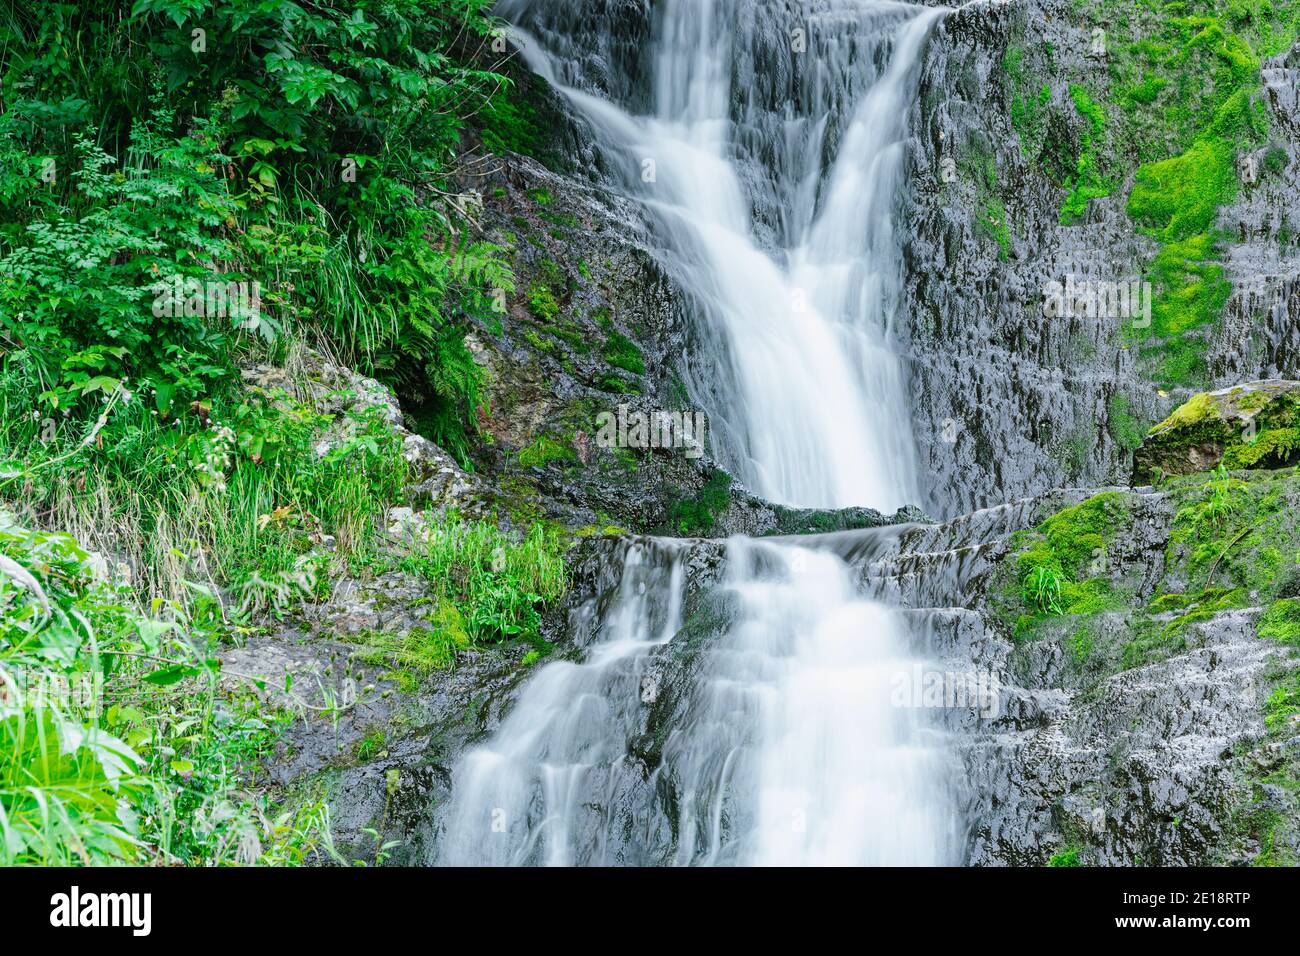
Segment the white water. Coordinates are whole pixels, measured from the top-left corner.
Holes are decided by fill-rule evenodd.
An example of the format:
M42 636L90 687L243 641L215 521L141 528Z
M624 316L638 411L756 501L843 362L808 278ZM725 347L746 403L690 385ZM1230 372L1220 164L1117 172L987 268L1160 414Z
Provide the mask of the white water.
M903 373L892 348L900 266L891 213L902 182L902 145L921 47L939 11L870 0L818 0L796 24L806 31L807 52L793 52L787 23L745 0L666 0L656 5L651 112L641 116L583 88L581 66L593 39L564 33L578 22L564 4L518 0L501 11L535 31L519 34L529 63L566 94L590 124L603 154L627 174L626 189L652 213L673 275L691 293L706 353L687 379L692 396L707 407L717 455L748 488L773 501L808 507L868 505L886 512L918 499ZM736 539L728 543L726 592L735 600L730 625L697 656L686 690L652 726L672 726L648 779L631 753L653 710L642 681L680 624L682 568L668 561L655 584L634 552L619 595L584 663L551 663L532 679L491 741L468 753L454 771L454 800L443 816L440 863L931 864L950 862L955 845L941 740L916 711L892 706L890 684L913 667L908 641L893 612L858 595L849 566L832 554L790 544ZM799 109L765 82L793 72Z
M893 611L859 596L845 563L833 554L795 546L737 539L729 544L729 585L742 612L709 655L706 676L692 691L691 705L665 745L662 773L674 778L681 792L681 832L676 862L763 865L935 865L947 862L954 829L941 778L946 760L938 738L916 710L895 705L896 682L917 663L905 649Z

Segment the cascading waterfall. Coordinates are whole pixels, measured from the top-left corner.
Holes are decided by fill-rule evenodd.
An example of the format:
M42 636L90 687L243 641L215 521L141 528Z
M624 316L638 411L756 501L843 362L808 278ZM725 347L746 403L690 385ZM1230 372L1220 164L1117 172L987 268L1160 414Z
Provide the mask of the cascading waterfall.
M891 215L902 181L902 143L922 45L939 10L866 0L755 4L746 0L672 0L656 5L648 53L611 46L610 34L580 33L598 19L570 0L510 0L499 11L519 26L519 42L530 65L570 98L630 196L645 204L671 273L688 292L702 348L686 384L709 414L716 455L747 487L769 500L805 507L867 505L888 511L919 499L902 370L892 345L901 265ZM858 593L848 564L829 551L795 543L731 540L720 590L734 603L730 624L698 654L648 780L628 753L656 701L643 684L651 663L681 627L681 561L632 552L619 593L583 663L550 663L523 688L513 711L489 741L466 755L455 770L453 800L442 813L439 863L867 863L950 863L955 841L941 736L913 709L896 706L890 690L917 661L895 613Z

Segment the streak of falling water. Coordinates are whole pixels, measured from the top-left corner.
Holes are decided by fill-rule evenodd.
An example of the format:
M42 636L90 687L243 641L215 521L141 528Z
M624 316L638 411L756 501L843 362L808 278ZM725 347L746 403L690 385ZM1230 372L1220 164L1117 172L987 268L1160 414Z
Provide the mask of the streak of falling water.
M650 212L667 266L689 295L702 350L686 381L694 399L707 407L718 456L750 489L773 501L807 507L865 505L890 510L918 499L905 384L893 343L901 266L892 213L902 181L903 141L923 43L941 10L873 0L778 0L669 0L655 5L649 53L620 39L629 25L601 21L602 6L563 0L506 0L498 10L517 25L525 57L585 116L603 156L625 175L624 189ZM695 661L648 780L630 754L649 731L638 679L680 626L681 563L663 566L648 594L644 556L632 555L620 593L584 663L550 663L524 687L514 709L489 742L469 752L455 769L453 801L442 813L439 863L951 863L956 842L942 739L916 711L892 706L890 686L915 663L896 613L859 595L847 564L830 553L791 543L729 541L724 591L735 601L731 621Z
M736 596L739 613L709 655L703 678L690 688L690 704L669 735L658 774L670 778L678 799L679 831L675 862L769 865L936 865L948 862L957 829L942 777L948 768L942 742L916 709L899 705L900 679L920 664L901 641L896 612L859 596L845 562L831 553L784 544L736 539L729 543L727 588Z

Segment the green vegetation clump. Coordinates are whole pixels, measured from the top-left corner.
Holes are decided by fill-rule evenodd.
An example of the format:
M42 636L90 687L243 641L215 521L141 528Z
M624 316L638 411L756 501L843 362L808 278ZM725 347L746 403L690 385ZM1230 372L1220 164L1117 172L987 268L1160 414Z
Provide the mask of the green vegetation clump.
M386 736L382 728L375 727L370 729L356 744L353 750L353 757L360 763L368 762L378 756L385 750Z
M1257 623L1257 631L1260 637L1273 640L1300 648L1300 600L1292 598L1284 598L1275 602L1266 610Z
M1081 849L1076 846L1069 846L1052 855L1048 863L1048 867L1078 867L1081 865L1079 860Z
M356 638L358 658L371 665L392 667L391 675L405 691L415 690L421 677L453 667L460 651L519 640L531 645L540 657L552 649L541 633L542 610L566 594L570 582L565 556L570 540L556 530L535 523L526 533L513 536L487 521L467 521L453 515L431 526L419 535L415 549L395 564L399 570L422 577L432 590L424 625L402 633L365 632Z
M1088 204L1092 199L1105 197L1114 190L1114 181L1103 178L1100 172L1098 150L1105 131L1105 114L1103 108L1093 100L1085 88L1078 84L1071 84L1069 88L1070 97L1077 111L1086 120L1080 136L1081 142L1073 171L1067 175L1065 183L1068 193L1061 210L1060 217L1061 224L1068 225L1082 218Z
M1147 164L1138 169L1127 207L1130 216L1165 242L1176 242L1198 236L1204 237L1212 226L1219 206L1227 203L1235 196L1237 184L1230 144L1221 141L1199 140L1184 153L1159 162Z
M1028 155L1034 155L1040 147L1046 110L1051 98L1050 87L1045 84L1036 90L1032 87L1029 77L1029 71L1025 63L1025 48L1019 43L1011 43L1006 49L1003 59L1003 69L1009 82L1011 123L1019 138L1022 150Z
M148 616L135 609L131 590L96 579L92 558L69 536L27 529L0 515L0 745L0 865L212 865L238 863L294 865L319 852L329 852L328 812L320 802L305 803L292 813L274 809L262 791L249 785L257 761L269 751L286 719L259 703L250 684L243 691L219 688L220 665L213 657L226 628L218 605L211 598L186 608L174 602L158 602Z
M1252 468L1259 466L1280 466L1293 462L1300 451L1300 428L1289 427L1259 431L1252 440L1232 444L1224 451L1223 464L1230 469Z
M436 611L430 620L434 630L451 636L454 646L483 645L518 638L536 642L540 640L541 608L565 595L569 582L565 556L569 540L558 531L536 524L521 536L512 536L488 521L469 522L452 517L432 528L422 547L399 563L402 570L422 575L437 591L436 607L448 609L440 616Z
M1119 606L1123 597L1115 593L1106 566L1108 540L1132 520L1125 495L1115 492L1106 492L1052 515L1031 532L1020 532L1015 539L1019 547L1015 562L1018 595L1023 611L1015 629L1020 636L1028 636L1042 619L1056 615L1089 614Z
M497 27L478 1L428 4L404 0L361 11L337 1L316 4L309 18L295 2L270 2L251 12L228 4L142 0L130 5L57 5L21 10L0 25L7 107L0 122L0 321L14 345L4 357L10 372L39 378L38 411L85 418L120 381L161 396L165 408L214 399L234 385L237 352L276 348L286 335L324 336L342 359L435 406L430 437L459 455L474 427L482 378L464 346L465 316L488 312L492 290L514 291L513 277L496 246L442 241L458 226L455 206L425 201L415 183L439 184L453 172L454 147L465 119L499 86L489 64L457 62L450 49L470 35L487 36ZM260 290L231 305L212 292L232 283ZM191 25L209 37L201 56L192 51ZM97 51L93 68L82 58L85 48Z
M1130 401L1126 396L1117 394L1109 399L1107 406L1107 431L1116 444L1127 451L1132 452L1141 446L1145 432L1143 424L1132 414Z
M616 331L611 331L607 337L604 352L604 357L609 364L637 375L642 375L645 371L644 358L638 346L627 337Z
M671 532L685 537L706 536L713 530L717 519L730 505L731 476L719 469L714 469L700 491L692 497L675 501L669 510L667 525Z
M1004 203L1000 194L999 182L993 155L975 145L970 145L963 151L959 164L965 178L974 183L976 191L975 201L977 230L998 245L998 258L1005 261L1010 255L1010 229Z
M546 283L540 280L534 282L528 289L528 303L533 315L541 321L548 324L554 322L559 312L559 304L554 293Z
M525 468L541 467L552 461L567 461L576 459L576 455L571 446L562 443L546 435L542 434L537 436L532 443L521 450L518 456L520 465Z

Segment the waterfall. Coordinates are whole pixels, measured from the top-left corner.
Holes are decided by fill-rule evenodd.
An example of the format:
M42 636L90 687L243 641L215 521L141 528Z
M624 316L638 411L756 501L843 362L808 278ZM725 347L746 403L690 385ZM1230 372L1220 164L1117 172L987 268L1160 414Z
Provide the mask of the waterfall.
M655 28L650 114L642 117L580 88L582 50L599 44L560 32L574 27L574 4L509 4L503 9L539 33L519 32L527 61L574 101L633 197L643 202L655 220L673 275L691 294L704 347L686 382L694 398L706 405L719 459L748 489L771 501L803 507L868 506L888 511L919 500L904 377L890 339L895 335L900 263L891 214L902 182L903 136L922 43L939 12L930 8L856 0L808 4L809 10L745 0L685 0L663 4Z
M895 349L901 261L892 215L903 180L903 141L923 43L940 10L871 0L669 0L656 4L642 44L619 41L637 32L601 20L628 10L566 0L507 0L498 10L514 24L526 62L571 100L625 193L643 204L667 268L688 293L700 347L685 375L690 394L708 412L716 457L747 487L768 500L797 506L898 508L919 498L903 371ZM912 673L923 653L895 611L860 594L850 565L816 542L736 540L728 541L716 596L730 607L727 623L685 656L668 702L657 700L656 666L683 629L682 560L666 541L654 556L635 550L582 662L549 663L524 686L512 712L487 742L466 754L454 771L453 798L440 815L441 863L932 864L954 862L955 829L944 737L917 707L897 706L898 676Z

